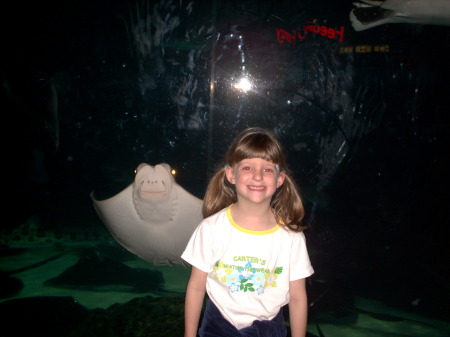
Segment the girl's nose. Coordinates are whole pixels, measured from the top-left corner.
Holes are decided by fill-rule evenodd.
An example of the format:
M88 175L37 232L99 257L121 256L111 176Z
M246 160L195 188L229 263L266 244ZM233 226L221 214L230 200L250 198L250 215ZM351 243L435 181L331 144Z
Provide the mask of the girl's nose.
M262 171L260 170L254 170L253 179L257 181L262 180Z

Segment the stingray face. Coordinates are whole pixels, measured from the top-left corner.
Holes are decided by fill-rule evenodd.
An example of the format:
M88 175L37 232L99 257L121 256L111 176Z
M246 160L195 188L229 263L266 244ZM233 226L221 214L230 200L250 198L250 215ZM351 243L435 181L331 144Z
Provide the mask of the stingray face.
M170 199L170 195L173 185L174 180L170 172L170 166L166 164L159 164L155 166L151 166L146 164L140 164L137 169L134 184L134 189L137 193L137 197L148 200L150 202L166 202Z
M173 217L173 212L174 202L177 198L176 191L173 187L175 182L170 172L171 170L170 166L166 164L160 164L153 166L143 163L138 166L133 187L133 199L136 210L142 219L155 221L168 220Z

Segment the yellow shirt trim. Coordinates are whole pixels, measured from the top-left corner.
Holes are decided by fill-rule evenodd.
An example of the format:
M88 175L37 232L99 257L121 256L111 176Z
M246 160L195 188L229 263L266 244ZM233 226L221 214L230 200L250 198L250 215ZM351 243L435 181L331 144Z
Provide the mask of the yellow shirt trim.
M227 208L226 213L227 217L233 227L234 227L238 230L245 233L255 235L264 235L272 233L280 229L280 226L277 224L273 227L267 230L258 231L256 230L250 230L242 227L237 224L232 217L231 212L231 208L232 204Z

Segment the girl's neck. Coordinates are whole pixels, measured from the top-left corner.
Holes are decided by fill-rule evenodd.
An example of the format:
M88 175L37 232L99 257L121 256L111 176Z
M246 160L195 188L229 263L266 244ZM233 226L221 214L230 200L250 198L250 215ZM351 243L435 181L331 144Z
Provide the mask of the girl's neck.
M240 226L246 229L251 230L260 231L267 230L272 228L276 225L276 221L270 205L243 205L238 202L233 204L231 208L231 214L235 222Z

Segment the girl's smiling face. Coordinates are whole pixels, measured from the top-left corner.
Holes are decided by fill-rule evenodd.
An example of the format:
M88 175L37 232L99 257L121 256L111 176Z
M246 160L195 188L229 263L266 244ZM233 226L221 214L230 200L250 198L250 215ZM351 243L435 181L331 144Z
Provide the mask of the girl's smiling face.
M226 175L229 182L235 185L238 198L238 200L243 199L255 203L262 203L266 202L270 204L271 199L277 188L283 184L285 176L283 172L280 172L275 163L259 158L249 158L241 161L232 167L228 167L226 170Z

